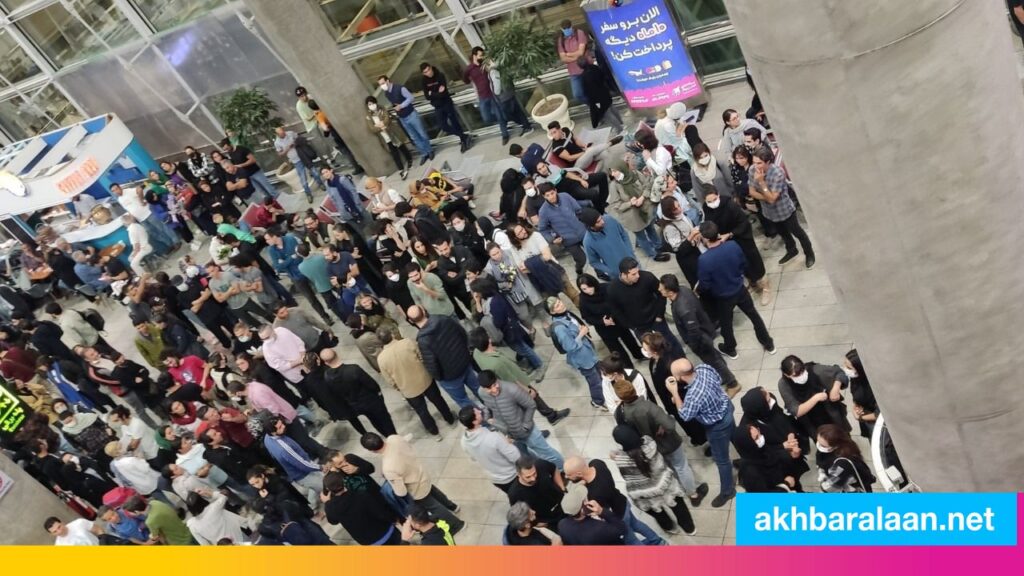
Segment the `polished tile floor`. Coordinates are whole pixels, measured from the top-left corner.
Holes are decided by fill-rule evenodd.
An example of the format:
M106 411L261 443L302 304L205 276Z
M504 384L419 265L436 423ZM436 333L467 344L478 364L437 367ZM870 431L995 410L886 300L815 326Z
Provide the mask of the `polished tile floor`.
M839 306L825 270L829 262L820 260L814 270L805 269L802 255L781 268L776 262L783 252L781 240L759 239L774 296L771 304L758 308L777 344L778 354L771 357L762 350L746 317L738 313L736 318L740 357L729 362L745 389L760 385L776 393L780 361L789 353L822 363L840 363L844 353L853 346L843 309ZM455 537L458 544L499 545L508 506L505 496L487 480L485 473L458 446L461 427L441 425L445 438L440 443L427 436L414 414L394 390L385 389L387 402L401 434L411 434L417 453L442 490L463 507L460 516L467 521L466 528ZM547 337L538 337L538 352L549 366L544 382L536 386L554 408L572 408L572 415L552 429L551 443L566 456L577 454L590 458L608 458L609 452L617 447L612 439L613 416L590 407L584 381L556 353ZM503 170L516 165L497 137L482 139L465 155L481 161L477 171L478 214L495 209L500 191L497 183ZM693 510L698 535L667 537L672 544L732 544L735 537L733 502L720 509L711 509L709 497L701 507ZM699 127L704 139L713 145L719 140L721 111L730 107L745 111L751 95L745 84L736 84L711 91L711 105ZM110 339L114 345L139 360L132 344L134 335L122 306L108 303L101 307L111 329ZM346 423L331 423L320 432L320 440L329 446L378 461L359 447L357 436ZM710 484L712 497L717 493L719 481L713 462L696 449L688 448L688 457L699 480ZM336 324L336 331L342 336L341 353L346 360L366 366L343 327ZM680 272L674 261L660 264L641 258L643 267L657 274ZM448 147L438 151L437 163L446 160L456 168L463 162L456 148ZM308 207L301 195L283 196L287 208L294 211ZM387 179L389 185L404 192L406 185L394 174ZM802 479L811 490L816 484L813 470ZM541 142L545 134L538 129L527 139ZM341 542L349 541L343 531L335 533ZM207 259L205 246L197 259ZM657 529L654 519L647 518L647 523ZM407 336L413 336L410 327L404 326ZM737 399L736 416L741 416Z

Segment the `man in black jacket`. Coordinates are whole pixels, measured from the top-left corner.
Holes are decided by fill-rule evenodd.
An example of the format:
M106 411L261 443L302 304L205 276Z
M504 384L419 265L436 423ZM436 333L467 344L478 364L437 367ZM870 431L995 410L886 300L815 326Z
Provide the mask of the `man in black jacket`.
M462 388L467 388L479 399L479 383L477 375L472 365L472 358L469 348L468 335L458 321L452 318L441 316L430 317L421 306L411 306L407 312L407 320L418 328L417 340L424 365L431 375L460 408L475 405Z
M637 259L626 257L619 264L619 277L609 283L607 291L608 304L612 309L614 321L631 330L639 340L645 333L655 331L664 336L674 352L681 356L686 357L681 345L669 328L665 320L665 300L659 292L659 280L650 272L641 270Z
M350 485L345 475L339 472L329 472L324 478L324 489L320 498L323 503L327 521L332 524L340 524L359 545L401 545L401 536L399 531L395 526L396 515L387 505L379 489L368 485L356 486Z
M428 206L420 205L414 208L407 201L396 203L395 210L396 217L400 220L405 219L405 230L410 238L417 236L431 243L435 241L449 238L447 229L435 213Z
M441 280L445 291L454 306L456 315L461 321L467 317L462 308L469 312L469 317L473 316L472 300L466 286L466 280L465 276L466 266L475 259L468 248L458 245L453 245L447 238L434 241L433 246L438 255L437 274Z
M326 367L323 378L324 387L338 394L356 414L365 415L377 431L385 437L397 434L392 418L387 409L379 385L366 371L354 364L344 364L332 348L328 348L320 351L320 358Z
M730 397L734 396L741 388L735 376L730 370L722 355L714 348L713 341L716 331L715 325L705 311L698 297L691 290L682 290L677 277L672 274L665 274L660 278L659 292L670 304L676 328L683 340L702 361L712 367L721 376Z
M450 94L445 75L441 71L424 61L420 66L423 77L423 91L425 96L434 108L437 116L438 123L443 131L448 134L457 136L461 141L460 152L464 152L471 147L471 138L466 134L461 126Z

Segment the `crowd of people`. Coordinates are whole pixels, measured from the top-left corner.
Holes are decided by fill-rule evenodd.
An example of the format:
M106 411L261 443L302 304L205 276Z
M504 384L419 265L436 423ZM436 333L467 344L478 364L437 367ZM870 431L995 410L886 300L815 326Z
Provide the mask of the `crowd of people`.
M813 249L797 218L797 201L762 123L727 109L717 157L675 103L650 127L590 145L556 122L549 125L550 151L536 144L510 146L521 165L501 174L499 205L489 214L476 214L475 186L430 169L403 194L376 177L355 178L318 163L303 137L281 128L273 146L299 169L304 193L313 199L307 176L326 191L334 210L287 212L250 149L226 139L210 157L190 147L182 164L167 163L141 187L110 186L123 208L133 249L130 264L65 244L52 248L74 261L69 287L87 283L126 305L141 365L106 340L112 330L97 313L51 302L41 311L15 309L0 329L0 371L34 413L3 450L76 511L44 523L58 544L331 544L335 525L360 545L455 544L466 521L415 453L413 437L443 438L457 425L460 447L509 499L507 545L664 544L664 534L698 533L691 508L725 506L737 492L802 492L813 454L818 488L829 491L870 491L875 478L851 435L847 403L866 438L880 412L856 349L840 359L781 358L778 396L756 385L739 396L739 422L733 408L743 387L728 365L740 355L734 331L735 308L748 317L763 351L775 356L777 347L757 308L772 299L759 243L778 234L786 247L781 266L803 252L806 269L816 264ZM547 438L571 412L543 399L548 365L562 362L578 373L594 414L614 419L612 454L563 454ZM405 179L412 159L403 142L412 139L424 164L434 157L407 90L382 76L380 85L395 114L368 97L367 121L377 128ZM451 112L444 75L424 63L424 92L465 149L473 144ZM316 433L332 421L351 427L364 453L341 453L324 445ZM395 388L419 421L410 435L384 399L382 387ZM717 494L695 473L688 460L701 454L712 457L718 474ZM481 110L503 119L521 117L524 134L532 129L528 118L510 113L497 93ZM481 48L465 74L479 91L489 87ZM577 63L575 32L569 24L559 51ZM191 243L192 252L160 268L157 257L173 253L181 243ZM679 274L653 274L650 263L675 260ZM318 116L301 86L297 109ZM354 347L364 363L345 362L340 349ZM536 349L549 341L557 353L546 363ZM257 207L257 219L239 219L244 204ZM198 254L205 235L211 240L208 257ZM549 151L573 168L548 163ZM661 533L644 522L639 510L654 519ZM617 485L610 463L625 482Z

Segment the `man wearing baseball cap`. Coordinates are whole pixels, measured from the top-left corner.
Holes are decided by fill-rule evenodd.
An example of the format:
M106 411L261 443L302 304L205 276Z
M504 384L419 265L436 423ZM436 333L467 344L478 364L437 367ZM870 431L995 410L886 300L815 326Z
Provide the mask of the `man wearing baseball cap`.
M567 516L558 523L558 532L565 545L624 545L626 526L610 509L605 509L595 501L587 499L587 488L581 483L569 483L561 505Z

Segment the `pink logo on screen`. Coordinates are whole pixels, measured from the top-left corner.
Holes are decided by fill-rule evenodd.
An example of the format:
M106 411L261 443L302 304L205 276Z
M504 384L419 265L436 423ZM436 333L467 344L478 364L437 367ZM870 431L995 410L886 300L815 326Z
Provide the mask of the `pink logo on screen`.
M694 73L684 78L657 86L636 90L625 90L625 97L631 108L639 108L661 106L683 100L697 95L702 91Z

